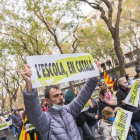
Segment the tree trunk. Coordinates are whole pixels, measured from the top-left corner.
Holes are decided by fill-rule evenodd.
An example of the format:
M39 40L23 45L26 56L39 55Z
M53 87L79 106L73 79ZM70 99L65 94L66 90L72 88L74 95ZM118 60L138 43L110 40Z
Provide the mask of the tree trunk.
M140 68L140 50L138 50L137 55L137 68Z
M10 99L10 108L12 111L12 99Z
M114 46L115 52L117 56L119 63L120 73L120 77L124 77L126 75L125 66L124 56L123 56L120 45L120 41L119 34L117 35L113 38L114 42Z
M73 90L75 89L71 81L69 83L71 90L75 91Z

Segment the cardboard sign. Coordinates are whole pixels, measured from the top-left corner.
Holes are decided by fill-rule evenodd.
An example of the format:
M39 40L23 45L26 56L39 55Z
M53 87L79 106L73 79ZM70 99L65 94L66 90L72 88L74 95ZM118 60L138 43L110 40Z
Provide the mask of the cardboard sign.
M29 65L30 65L32 71L32 75L31 80L32 78L32 84L33 88L51 85L61 83L75 80L82 79L86 78L100 76L99 71L91 55L86 53L83 53L79 54L70 54L52 55L44 55L32 56L26 57L27 63Z
M112 130L112 134L110 134L114 137L117 136L119 140L126 140L127 135L128 133L131 120L132 116L132 112L127 111L122 109L120 109L117 113L115 120L113 123Z
M133 106L138 107L139 94L139 90L137 89L139 89L139 85L138 81L135 81L135 83L131 89L125 100L127 102L125 103Z

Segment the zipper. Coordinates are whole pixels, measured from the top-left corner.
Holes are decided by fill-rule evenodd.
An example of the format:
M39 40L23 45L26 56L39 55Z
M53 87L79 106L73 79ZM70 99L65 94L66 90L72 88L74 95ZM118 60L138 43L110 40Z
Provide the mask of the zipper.
M71 140L71 138L68 132L67 126L63 118L63 117L59 111L60 116L62 119L64 123L67 133L67 134L69 138L69 140Z

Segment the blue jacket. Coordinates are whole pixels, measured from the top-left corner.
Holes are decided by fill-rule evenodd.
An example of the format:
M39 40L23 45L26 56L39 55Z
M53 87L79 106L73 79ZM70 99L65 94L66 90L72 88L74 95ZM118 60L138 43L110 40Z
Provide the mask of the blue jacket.
M12 115L9 115L8 120L9 122L12 118Z
M27 116L29 121L40 133L42 137L42 140L81 140L81 137L79 131L75 122L75 119L79 114L91 96L96 86L98 81L96 79L92 78L89 78L86 83L82 89L80 94L69 104L65 106L63 110L58 112L52 109L48 108L47 112L43 112L40 104L38 96L37 89L34 89L33 92L26 92L26 89L24 92L24 100Z

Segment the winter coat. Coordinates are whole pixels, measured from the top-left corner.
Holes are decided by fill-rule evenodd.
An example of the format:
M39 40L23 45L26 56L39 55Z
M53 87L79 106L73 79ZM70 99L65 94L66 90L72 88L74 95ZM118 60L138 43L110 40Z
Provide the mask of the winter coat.
M107 106L112 108L113 110L118 106L116 105L117 106L112 106L105 103L106 102L101 101L100 97L99 100L99 113L100 115L99 119L101 119L102 110L106 107L107 107Z
M12 125L17 128L18 127L22 127L23 124L22 119L20 114L15 114L13 115L12 116Z
M99 132L103 134L105 140L111 140L112 126L113 123L107 120L106 121L101 119L100 121L99 119L98 126Z
M73 100L70 104L66 105L63 110L59 111L56 111L52 109L48 108L47 112L43 112L40 104L38 96L37 89L35 89L31 92L24 91L24 100L26 111L28 118L29 122L38 130L39 130L42 137L42 140L81 140L81 137L79 131L75 122L75 118L79 115L84 106L87 102L91 96L97 84L98 80L97 80L94 78L89 78L86 83L82 89L80 94L75 98Z
M95 119L95 115L98 115L99 117L99 107L98 102L94 101L96 100L91 99L91 100L93 107L93 109L89 104L89 108L88 111L85 112L85 117L87 124L92 126L93 125L94 125L97 120Z
M85 123L85 119L84 112L80 113L76 118L76 123L78 127L83 127L84 123Z
M0 130L0 138L2 138L6 137L6 131L4 130ZM6 122L4 118L5 117L0 116L0 124L5 123L6 123Z
M12 118L12 115L9 115L8 120L9 122Z
M122 108L129 111L134 107L131 106L126 104L125 106L122 105L122 101L125 100L126 96L127 98L128 92L126 90L120 87L117 91L116 95L117 99L117 105Z
M139 121L140 117L139 112L140 114L140 106L136 107L131 106L126 104L123 106L121 101L125 100L126 96L127 98L128 92L120 87L117 92L117 94L116 92L117 102L118 106L126 110L133 112L132 120L133 119L132 121L136 121L134 120Z

